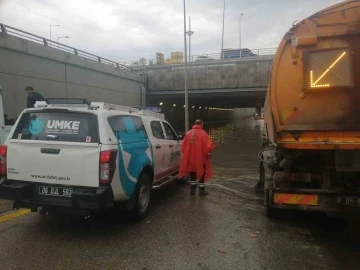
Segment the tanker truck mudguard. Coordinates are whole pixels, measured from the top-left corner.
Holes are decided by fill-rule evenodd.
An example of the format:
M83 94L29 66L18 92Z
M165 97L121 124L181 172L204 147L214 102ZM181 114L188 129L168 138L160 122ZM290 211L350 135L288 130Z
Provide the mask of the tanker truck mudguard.
M338 215L360 213L360 1L345 1L321 11L297 23L284 36L278 48L273 64L264 109L264 149L259 153L260 163L260 178L259 185L264 187L265 208L268 215L283 213L281 209L292 209L318 211Z

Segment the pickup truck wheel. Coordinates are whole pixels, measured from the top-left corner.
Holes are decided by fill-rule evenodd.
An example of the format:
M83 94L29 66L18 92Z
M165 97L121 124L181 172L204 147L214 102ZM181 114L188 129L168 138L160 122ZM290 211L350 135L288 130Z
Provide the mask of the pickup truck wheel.
M42 208L38 209L38 212L40 216L44 216L48 215L48 211L47 211L41 207Z
M147 216L151 200L152 191L151 182L151 181L148 175L144 174L143 173L138 180L135 192L135 206L131 213L133 218L136 220L141 220L145 218Z

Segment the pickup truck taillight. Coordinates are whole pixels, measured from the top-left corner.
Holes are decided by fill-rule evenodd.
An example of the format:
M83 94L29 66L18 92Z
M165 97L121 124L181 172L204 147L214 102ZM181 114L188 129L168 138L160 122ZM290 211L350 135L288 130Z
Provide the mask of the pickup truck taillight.
M1 145L0 148L0 178L6 178L7 176L7 167L6 163L7 151L7 146L5 145Z
M102 184L110 184L112 181L115 172L116 166L117 150L110 150L108 151L102 151L100 154L100 166L99 183Z

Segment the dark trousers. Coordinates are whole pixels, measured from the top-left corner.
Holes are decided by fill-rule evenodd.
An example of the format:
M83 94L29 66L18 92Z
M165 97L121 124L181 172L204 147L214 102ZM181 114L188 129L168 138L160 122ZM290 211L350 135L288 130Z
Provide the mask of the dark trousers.
M190 172L190 182L191 186L195 186L195 188L197 184L196 177L196 172ZM204 164L204 173L201 178L200 180L199 178L198 184L199 182L199 187L200 189L204 189L205 187L205 170L206 168Z
M196 184L196 179L197 181L196 176L196 172L190 172L190 178L191 184L194 183ZM204 183L205 181L205 172L204 174L199 181L199 183Z

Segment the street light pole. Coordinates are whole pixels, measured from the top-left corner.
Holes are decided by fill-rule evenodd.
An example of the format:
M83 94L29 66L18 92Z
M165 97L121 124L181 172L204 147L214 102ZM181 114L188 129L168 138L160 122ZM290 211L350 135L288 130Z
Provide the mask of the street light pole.
M184 10L184 41L185 59L184 77L184 81L185 103L185 131L186 133L189 129L189 116L188 96L187 77L187 46L186 37L187 33L186 28L186 7L185 0L183 0Z
M239 31L240 29L239 34L239 46L240 50L242 45L241 44L241 33L242 35L241 31L242 29L241 28L242 24L241 26L242 20L242 18L243 14L241 14L240 18L239 22L240 20L239 25Z
M195 33L194 32L190 30L191 17L189 15L189 31L186 32L186 33L189 37L189 62L191 62L191 35Z
M225 10L225 0L224 0L223 11L223 20L222 35L222 39L221 54L221 60L223 57L223 51L224 35L224 26Z
M58 27L61 25L51 25L50 23L50 41L52 41L52 26L58 26Z
M188 31L189 39L189 62L191 62L191 33L192 35L191 28L191 16L189 16L189 33Z
M57 38L57 44L58 42L59 43L59 40L59 39L64 38L69 38L69 36L62 36ZM59 50L59 45L60 44L58 44L58 48Z

